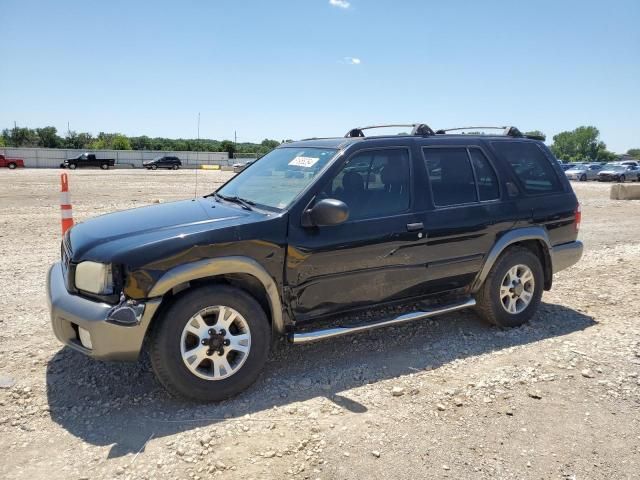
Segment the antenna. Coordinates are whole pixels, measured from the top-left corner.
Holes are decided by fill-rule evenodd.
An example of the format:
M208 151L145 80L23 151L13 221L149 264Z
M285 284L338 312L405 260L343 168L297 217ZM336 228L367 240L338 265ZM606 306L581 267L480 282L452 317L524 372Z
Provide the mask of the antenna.
M197 198L198 175L199 166L197 162L197 151L196 154L196 167L195 180L194 199ZM197 131L197 143L199 146L200 134L200 112L198 112Z

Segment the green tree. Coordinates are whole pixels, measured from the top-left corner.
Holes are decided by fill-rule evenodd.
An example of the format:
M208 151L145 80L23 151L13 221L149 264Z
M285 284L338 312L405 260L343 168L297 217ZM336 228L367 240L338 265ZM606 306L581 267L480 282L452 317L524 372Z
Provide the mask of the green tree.
M236 152L237 151L236 144L233 142L229 140L223 140L221 143L221 147L222 151L226 151L229 155L229 158L233 158L233 156Z
M132 150L131 145L129 139L125 136L121 134L115 134L111 140L111 149L118 150Z
M4 135L3 135L1 136L0 137L0 147L5 147L6 145L4 137Z
M46 148L59 148L62 144L62 140L57 134L57 128L50 126L49 127L39 128L35 129L39 138L39 146Z
M606 144L599 139L599 132L597 128L592 126L581 126L572 131L561 132L553 137L554 142L551 148L556 157L562 160L570 161L574 162L579 161L593 161L602 159L605 160L616 154L606 150Z
M640 148L635 148L633 149L629 149L626 153L634 158L639 159L640 159Z

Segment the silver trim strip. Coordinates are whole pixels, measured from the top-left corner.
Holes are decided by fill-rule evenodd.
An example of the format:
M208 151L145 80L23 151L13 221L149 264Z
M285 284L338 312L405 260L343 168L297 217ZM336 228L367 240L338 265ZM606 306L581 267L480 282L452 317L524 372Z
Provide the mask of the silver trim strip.
M476 305L475 299L468 299L463 302L449 305L439 308L431 310L417 311L401 315L397 317L365 325L350 327L337 327L313 331L298 333L294 333L289 336L290 341L295 344L304 344L355 333L371 330L378 328L401 324L434 316L448 313L472 307Z

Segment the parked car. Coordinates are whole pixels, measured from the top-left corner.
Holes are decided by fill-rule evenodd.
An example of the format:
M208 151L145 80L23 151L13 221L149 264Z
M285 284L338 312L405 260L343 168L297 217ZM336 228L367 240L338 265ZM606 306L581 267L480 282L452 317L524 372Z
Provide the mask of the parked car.
M10 169L23 168L24 166L24 160L19 158L6 157L2 154L0 154L0 169L5 167Z
M597 176L598 181L614 181L623 183L627 180L634 181L640 181L640 168L634 165L625 165L617 163L611 163L604 166Z
M165 168L169 169L178 170L182 165L181 160L176 156L158 156L151 160L143 161L143 166L150 170L155 170L159 168Z
M574 167L566 171L565 172L566 176L571 180L587 181L588 180L596 180L597 178L598 172L602 170L602 165L596 164L582 164Z
M570 169L575 167L575 164L573 163L567 163L559 162L559 164L563 171L566 171Z
M115 165L115 159L98 159L95 154L89 153L84 153L66 160L61 164L61 168L67 168L72 169L88 167L99 167L104 170L106 170Z
M258 378L274 339L283 335L297 345L472 308L485 320L505 328L524 324L537 312L543 291L551 288L553 275L579 261L583 247L577 237L581 218L580 207L569 182L543 142L529 139L512 127L505 136L437 133L424 124L414 125L412 135L364 137L364 128L351 130L345 138L316 139L282 144L212 193L200 198L151 206L99 216L72 227L63 237L60 260L49 269L47 287L53 331L61 343L96 359L137 360L143 344L148 345L153 372L170 393L207 401L218 401L242 391ZM342 314L372 309L385 314L365 323L350 324ZM363 174L365 164L380 174ZM421 299L429 299L429 307L416 307ZM379 307L395 304L397 314ZM326 325L327 318L345 322ZM303 170L304 175L286 175Z
M242 171L255 162L255 158L247 161L243 163L237 162L239 163L234 163L232 167L233 168L233 172L238 173Z

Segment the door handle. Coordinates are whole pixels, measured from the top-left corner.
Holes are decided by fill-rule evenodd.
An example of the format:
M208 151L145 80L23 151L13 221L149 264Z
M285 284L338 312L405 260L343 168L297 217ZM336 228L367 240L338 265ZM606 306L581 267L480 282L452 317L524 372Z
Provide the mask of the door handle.
M424 230L424 226L422 222L417 222L419 223L411 223L407 224L407 231L409 232L420 231Z

